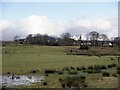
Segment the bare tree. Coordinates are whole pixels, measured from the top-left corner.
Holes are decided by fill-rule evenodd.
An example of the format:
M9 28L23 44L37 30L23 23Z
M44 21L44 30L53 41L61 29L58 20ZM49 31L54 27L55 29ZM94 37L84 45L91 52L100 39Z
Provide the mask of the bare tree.
M97 41L99 37L99 33L95 31L93 31L87 34L87 39L91 41L92 45L97 45Z
M32 34L29 34L26 38L26 40L28 44L32 44Z
M103 34L101 34L100 33L99 38L102 42L102 47L106 42L107 40L108 42L108 38L107 35Z
M16 46L19 42L20 36L15 36L13 39L16 44Z
M71 38L71 34L67 32L68 33L64 33L60 36L63 38L59 40L60 44L63 45L74 45L72 44L76 41L75 40Z
M107 35L103 34L100 34L99 37L102 41L107 41L108 39Z
M68 39L71 38L71 34L67 32L68 33L62 33L61 37L64 39Z
M115 37L114 40L115 44L119 46L120 48L120 37Z
M48 35L46 34L44 35L43 36L43 43L46 44L47 44L48 40Z

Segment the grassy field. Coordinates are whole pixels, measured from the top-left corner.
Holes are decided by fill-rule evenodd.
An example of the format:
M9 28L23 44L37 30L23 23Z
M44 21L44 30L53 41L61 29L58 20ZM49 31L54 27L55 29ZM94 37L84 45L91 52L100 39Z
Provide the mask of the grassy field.
M64 47L60 46L59 47L55 46L35 46L23 46L20 45L16 46L8 46L2 47L2 69L3 74L7 74L9 72L12 74L25 74L27 75L32 74L45 75L44 72L47 69L52 69L61 70L65 68L66 67L75 67L73 68L80 67L86 67L92 65L106 65L114 63L116 64L119 62L116 60L111 60L110 57L116 57L114 56L104 56L100 57L94 56L89 56L71 55L67 55L66 52L72 46L66 47L68 46ZM117 77L109 76L111 77L102 77L102 74L100 73L96 73L98 74L90 74L86 75L87 79L86 82L88 85L88 87L99 88L108 88L117 87L117 83L118 83ZM48 76L46 76L46 80L48 83L48 84L46 87L54 88L52 87L61 87L61 86L58 80L59 78L63 78L70 75L66 73L62 75L56 74L51 74ZM27 87L41 87L39 88L43 87L41 84L41 83L36 83L35 85L29 86ZM38 72L34 73L29 73L33 70L39 70ZM98 80L97 81L97 77L104 79L102 81ZM77 46L75 46L71 48L80 48ZM116 70L116 68L111 68L112 70ZM115 71L114 73L116 73Z

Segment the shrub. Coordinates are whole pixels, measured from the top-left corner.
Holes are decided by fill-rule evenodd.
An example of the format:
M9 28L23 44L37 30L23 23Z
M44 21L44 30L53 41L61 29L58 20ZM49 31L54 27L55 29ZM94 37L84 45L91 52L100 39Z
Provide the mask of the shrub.
M80 49L87 50L90 48L86 45L82 45L81 44Z
M35 73L39 72L39 69L34 69L36 70L33 70L29 73Z
M9 72L7 72L7 74L12 74Z
M65 84L63 79L59 78L59 82L61 83L61 87L64 88L65 88Z
M65 67L65 70L68 71L69 71L69 67Z
M111 64L112 67L116 67L118 65L114 63Z
M83 70L87 69L83 66L80 68Z
M70 76L66 78L65 79L64 81L66 86L70 88L73 87L86 87L88 85L84 85L85 79L85 77L83 76L71 76L73 77Z
M107 65L108 68L112 68L112 65Z
M67 52L67 55L69 55L71 54Z
M117 74L112 74L112 76L117 77Z
M94 68L95 70L106 69L106 66L104 65L94 65Z
M107 66L103 65L102 64L101 69L106 69L106 67Z
M120 60L120 57L117 57L118 60Z
M65 88L65 84L66 83L62 82L61 83L62 88Z
M36 70L32 70L31 73L37 73L37 71Z
M76 68L73 67L69 67L74 70Z
M84 85L82 86L86 88L88 85L85 83L81 84Z
M106 67L102 65L95 65L93 66L88 66L88 70L85 72L90 73L100 73L102 68L103 69Z
M88 66L88 69L93 70L93 66Z
M45 76L49 76L49 74L45 73Z
M86 77L84 76L82 76L80 77L82 82L85 82Z
M94 65L94 69L97 70L101 69L99 65Z
M48 85L47 82L43 82L44 87L45 86Z
M56 72L60 75L64 74L64 72L62 71L58 71Z
M52 69L46 69L45 71L45 75L46 73L50 74L55 73L56 70Z
M80 53L76 53L76 55L80 55Z
M59 77L59 82L63 82L64 80L60 78Z
M109 77L111 75L107 72L102 72L102 75L105 76Z
M81 68L79 67L77 67L76 70L81 70Z
M110 57L111 60L116 60L112 57Z

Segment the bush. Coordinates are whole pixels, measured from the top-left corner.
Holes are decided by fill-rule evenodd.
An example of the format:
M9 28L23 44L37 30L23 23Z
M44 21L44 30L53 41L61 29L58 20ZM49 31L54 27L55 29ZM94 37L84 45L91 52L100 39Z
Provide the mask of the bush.
M49 76L49 74L45 73L45 76Z
M68 71L69 71L69 67L65 67L65 70Z
M58 71L56 72L60 75L64 74L64 72L62 71Z
M103 65L102 64L101 69L106 69L106 67L107 66Z
M116 67L118 65L114 63L111 64L112 67Z
M65 84L63 79L59 78L59 82L61 83L61 87L64 88L65 88Z
M59 77L59 82L63 82L64 80L60 78Z
M43 82L44 87L45 86L48 85L47 82Z
M7 74L12 74L9 72L7 72Z
M73 67L69 67L74 70L76 68Z
M82 76L80 77L82 82L85 82L86 77L84 76Z
M107 72L102 72L102 75L105 76L109 77L111 75Z
M85 89L88 85L85 83L82 84Z
M82 68L78 67L75 69L80 71L81 69Z
M93 66L88 66L88 69L93 70Z
M36 70L33 70L29 73L35 73L39 72L39 69L34 69Z
M111 57L110 58L111 60L115 60L115 58Z
M94 65L94 68L95 70L106 69L106 66L104 65Z
M112 74L112 76L117 77L117 74Z
M86 87L88 85L85 85L84 81L85 83L85 76L71 76L73 77L68 76L70 77L65 78L64 83L65 81L65 85L70 88L73 87Z
M85 70L86 68L82 66L81 69L81 70Z
M36 70L32 70L31 73L37 73L37 71Z
M104 65L94 65L94 67L92 66L88 66L88 70L85 72L90 73L100 73L101 71L101 69L106 69L106 66Z
M90 48L86 45L82 45L81 44L80 49L87 50Z
M118 60L120 60L120 57L117 57Z
M56 70L52 69L46 69L45 71L45 75L46 73L50 74L55 73Z
M65 88L65 84L66 83L62 82L61 83L62 88Z
M112 68L112 65L107 65L108 68Z
M94 69L97 70L101 69L100 65L94 65Z

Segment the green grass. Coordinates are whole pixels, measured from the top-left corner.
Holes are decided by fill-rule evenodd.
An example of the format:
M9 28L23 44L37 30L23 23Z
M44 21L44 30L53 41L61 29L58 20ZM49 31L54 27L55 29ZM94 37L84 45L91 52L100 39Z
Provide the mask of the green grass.
M56 69L60 70L66 67L79 67L84 66L86 67L92 65L106 65L114 63L117 64L117 60L110 60L110 58L108 57L113 57L115 56L103 56L100 58L96 56L91 56L89 57L85 56L73 55L66 55L66 50L72 47L66 47L68 46L63 47L51 46L39 46L35 45L37 46L6 46L2 48L2 66L3 74L7 74L5 73L10 72L13 74L15 73L18 74L31 74L30 71L37 69L39 69L39 72L34 74L44 75L44 70L47 69ZM48 76L47 75L46 79L48 82L49 83L47 87L60 87L60 84L58 80L61 77L65 77L69 75L67 74L60 75L56 74L53 74ZM88 75L88 83L90 82L95 83L91 81L91 77L92 79L96 74L92 75L94 76ZM39 85L42 83L38 83L36 84L28 87L43 87ZM107 85L111 87L115 87L115 85L111 84L109 84L109 82L105 81L103 82L108 84ZM88 84L90 88L91 87L99 87L98 84L97 82L97 84L92 86ZM78 46L74 46L74 48L79 48ZM102 86L102 85L100 86L101 88ZM90 76L90 80L89 78Z
M71 66L75 67L80 66L87 66L96 64L105 65L112 63L117 63L117 61L113 61L108 58L107 56L105 57L101 57L101 58L94 56L89 57L83 56L67 55L66 56L65 48L63 47L41 46L30 46L26 47L18 46L15 46L11 47L7 47L3 48L3 52L7 51L12 53L4 54L3 55L3 65L2 63L3 69L3 74L7 73L8 71L12 73L21 73L26 73L34 69L40 69L40 71L44 71L42 70L49 68L61 69L65 67L69 67ZM15 54L11 51L15 50ZM23 71L21 72L21 68Z

